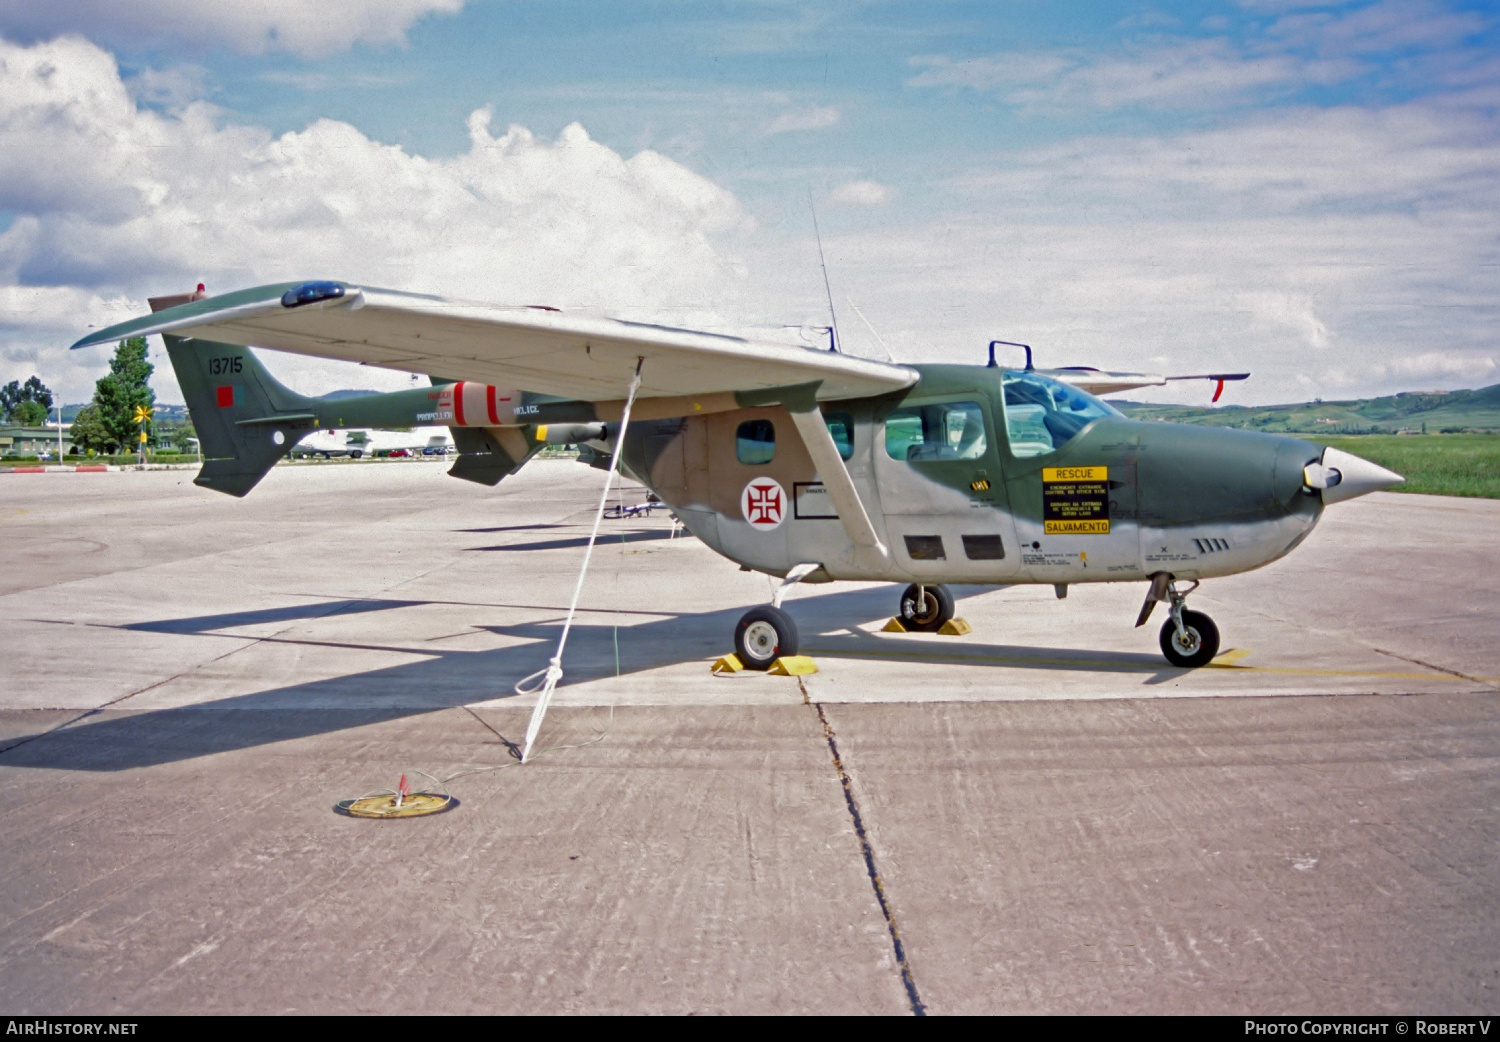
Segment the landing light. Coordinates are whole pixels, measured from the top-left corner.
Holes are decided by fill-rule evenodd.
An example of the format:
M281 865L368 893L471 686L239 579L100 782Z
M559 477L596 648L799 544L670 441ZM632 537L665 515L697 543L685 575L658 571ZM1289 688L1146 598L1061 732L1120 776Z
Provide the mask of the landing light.
M324 300L342 298L345 294L345 287L337 283L328 281L314 281L300 285L286 292L281 299L283 306L289 308L299 307Z

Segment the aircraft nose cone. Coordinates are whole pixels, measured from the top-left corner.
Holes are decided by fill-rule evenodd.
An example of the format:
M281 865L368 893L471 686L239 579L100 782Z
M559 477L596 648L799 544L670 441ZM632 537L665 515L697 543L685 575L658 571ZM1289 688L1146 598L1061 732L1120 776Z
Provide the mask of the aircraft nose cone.
M1329 446L1324 452L1320 463L1309 464L1304 470L1304 479L1309 488L1321 489L1322 502L1326 505L1344 501L1403 483L1403 477L1372 462Z

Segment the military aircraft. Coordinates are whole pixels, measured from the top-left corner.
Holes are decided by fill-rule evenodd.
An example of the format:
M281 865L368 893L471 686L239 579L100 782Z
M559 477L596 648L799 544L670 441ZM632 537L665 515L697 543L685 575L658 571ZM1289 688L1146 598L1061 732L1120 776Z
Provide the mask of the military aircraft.
M1050 584L1061 598L1075 582L1148 582L1137 627L1160 601L1170 605L1159 646L1174 667L1203 667L1219 652L1218 627L1185 601L1202 580L1259 568L1289 553L1311 532L1326 506L1400 483L1401 476L1339 449L1292 437L1128 419L1095 395L1161 383L1170 378L1080 368L1040 370L998 366L993 342L985 365L881 363L840 353L652 324L571 314L546 306L488 306L329 280L258 287L209 298L202 291L152 300L153 314L92 333L74 348L161 333L201 440L204 459L197 485L243 497L300 438L321 427L448 425L460 454L449 474L493 486L549 444L580 444L595 467L617 467L659 496L694 536L741 567L783 579L770 604L751 608L735 627L735 652L747 667L763 670L798 649L797 627L780 605L790 584L847 580L905 583L896 616L908 631L938 631L954 617L954 599L945 584ZM433 386L326 401L298 395L272 378L249 345L429 375ZM1246 374L1208 374L1218 385Z

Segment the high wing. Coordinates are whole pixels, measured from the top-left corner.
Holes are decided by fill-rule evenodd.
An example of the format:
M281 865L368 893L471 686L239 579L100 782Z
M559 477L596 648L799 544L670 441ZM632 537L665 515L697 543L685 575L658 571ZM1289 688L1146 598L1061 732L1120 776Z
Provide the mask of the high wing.
M597 402L622 399L642 358L642 398L757 391L817 383L818 400L864 397L906 389L919 379L914 369L829 352L657 325L571 314L544 307L485 305L335 282L304 282L265 286L185 303L93 333L72 346L82 348L130 337L162 333L328 358Z

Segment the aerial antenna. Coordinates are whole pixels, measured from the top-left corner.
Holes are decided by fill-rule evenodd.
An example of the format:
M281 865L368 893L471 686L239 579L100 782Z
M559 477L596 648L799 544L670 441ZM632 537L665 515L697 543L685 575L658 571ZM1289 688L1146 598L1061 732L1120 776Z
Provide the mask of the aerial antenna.
M895 358L889 347L869 320L851 298L846 297L846 301L854 312L864 323L879 344L889 361L895 363Z
M808 190L809 202L819 252L820 262L830 314L830 351L838 352L840 339L837 328L837 322L833 299L831 291L818 221L811 186Z

